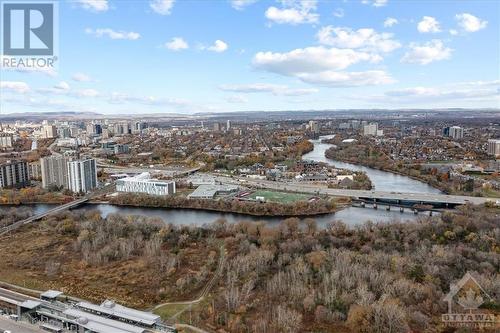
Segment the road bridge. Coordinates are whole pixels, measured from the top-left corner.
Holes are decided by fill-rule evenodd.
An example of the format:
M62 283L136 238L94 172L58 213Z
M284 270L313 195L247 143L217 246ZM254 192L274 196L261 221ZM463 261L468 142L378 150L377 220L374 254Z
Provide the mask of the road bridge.
M440 193L423 193L401 192L394 192L371 190L360 190L334 189L308 183L296 181L285 182L281 182L243 178L232 178L220 176L216 176L216 180L227 183L239 184L243 186L252 186L276 190L315 194L318 195L326 195L340 197L349 197L353 199L360 200L400 204L412 204L431 205L434 207L452 207L469 203L478 205L490 202L500 202L500 198L493 198L453 195L449 195Z
M23 220L18 221L14 223L4 227L0 229L0 236L5 234L18 228L24 225L29 224L50 215L61 212L65 210L74 208L96 197L106 194L115 190L115 185L116 184L112 183L94 191L79 199L57 206L42 213L34 215Z

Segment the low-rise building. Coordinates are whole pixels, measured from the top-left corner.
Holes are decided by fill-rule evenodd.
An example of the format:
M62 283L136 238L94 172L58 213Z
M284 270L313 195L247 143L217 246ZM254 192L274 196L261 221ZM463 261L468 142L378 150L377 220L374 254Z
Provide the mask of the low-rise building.
M171 195L175 194L176 190L176 185L174 181L165 181L156 179L152 179L150 173L145 172L138 175L131 177L121 178L116 181L116 188L118 192L140 193L144 193L152 195Z
M217 195L226 195L237 192L239 187L235 185L201 185L194 191L188 195L188 198L197 199L213 199Z

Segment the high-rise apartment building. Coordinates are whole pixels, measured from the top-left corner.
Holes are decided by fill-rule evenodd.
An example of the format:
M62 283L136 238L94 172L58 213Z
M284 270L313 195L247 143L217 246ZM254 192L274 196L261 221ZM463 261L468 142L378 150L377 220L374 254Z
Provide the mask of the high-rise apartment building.
M363 128L363 135L367 136L368 135L376 136L377 134L378 128L378 124L376 123L371 123L367 125L364 125Z
M449 128L449 137L450 137L454 139L462 139L463 137L463 128L462 128L458 126L453 126Z
M319 133L319 123L316 121L311 121L313 120L309 121L309 130L314 133Z
M84 160L77 160L68 162L68 169L69 189L74 192L88 192L97 187L97 170L96 163L95 159L86 159Z
M0 135L0 148L9 148L13 146L13 140L14 142L12 135Z
M0 188L13 188L11 187L19 188L24 187L30 184L29 178L28 165L26 161L7 161L7 162L0 164Z
M29 178L35 180L39 180L41 177L41 164L38 162L32 162L28 164L28 168Z
M68 163L70 160L69 158L62 156L48 156L40 159L41 170L42 178L42 185L44 188L48 188L52 186L60 187L65 189L69 188L68 173Z
M493 156L498 157L500 156L500 139L489 139L488 142L488 154Z
M42 127L42 134L44 138L53 138L57 137L57 130L56 126L47 124Z

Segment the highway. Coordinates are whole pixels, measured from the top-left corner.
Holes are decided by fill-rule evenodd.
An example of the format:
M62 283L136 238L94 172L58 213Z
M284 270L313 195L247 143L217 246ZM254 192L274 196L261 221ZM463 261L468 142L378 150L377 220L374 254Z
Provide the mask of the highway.
M312 184L300 182L279 182L263 180L257 180L246 178L230 178L217 175L215 180L227 183L239 184L243 186L247 185L269 189L316 194L320 194L341 197L349 197L355 199L403 201L410 202L436 205L441 204L460 205L468 203L475 204L483 204L487 202L500 202L500 198L491 198L453 195L425 193L397 192L393 192L362 190L332 189Z
M110 174L118 174L122 173L129 174L138 174L144 172L155 173L159 173L165 176L169 177L187 175L194 173L200 170L204 165L203 163L196 167L191 168L177 167L168 166L164 167L160 166L146 167L135 167L123 166L115 165L107 163L104 159L97 159L97 166L103 169L103 172Z

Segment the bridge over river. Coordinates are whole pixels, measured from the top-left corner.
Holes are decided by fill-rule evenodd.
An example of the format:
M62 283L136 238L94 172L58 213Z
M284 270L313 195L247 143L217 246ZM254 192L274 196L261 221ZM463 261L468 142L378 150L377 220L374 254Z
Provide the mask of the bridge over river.
M217 180L225 183L229 182L231 183L270 189L322 195L327 195L339 197L349 197L353 199L368 201L411 205L413 204L430 205L434 207L452 207L469 203L478 205L488 202L500 202L500 198L491 198L467 196L451 195L436 193L389 192L388 191L366 190L331 189L325 187L298 181L286 182L281 182L262 180L256 180L245 178L233 178L217 176Z
M74 208L81 205L86 202L92 199L111 192L115 191L115 185L116 184L112 183L94 191L88 194L83 197L61 205L57 206L42 213L34 215L23 220L18 221L14 223L4 227L0 229L0 236L5 234L22 226L33 222L41 219L45 217L65 210Z

